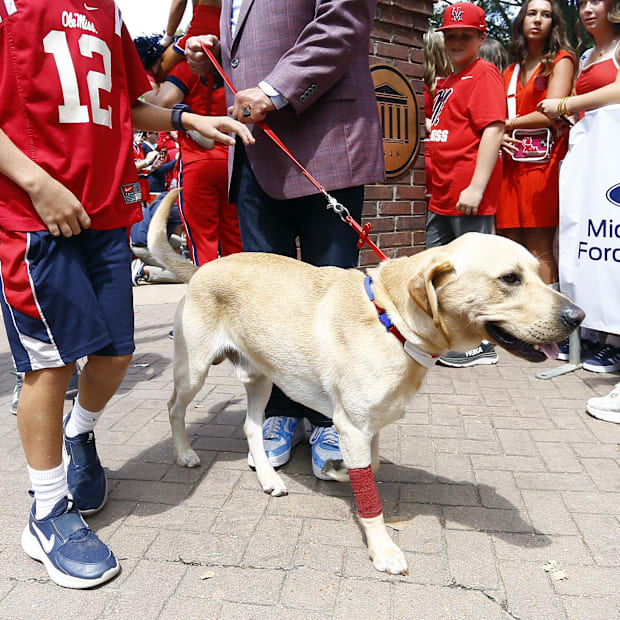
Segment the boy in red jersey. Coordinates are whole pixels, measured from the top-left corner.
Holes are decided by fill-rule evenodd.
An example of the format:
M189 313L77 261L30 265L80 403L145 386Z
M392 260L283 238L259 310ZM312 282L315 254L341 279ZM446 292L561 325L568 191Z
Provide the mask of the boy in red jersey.
M502 76L494 65L478 57L479 50L486 37L485 12L470 2L460 2L446 7L441 30L444 34L446 50L452 64L453 72L438 83L433 109L429 141L433 166L433 178L427 225L427 248L446 244L466 232L492 233L494 216L497 209L501 179L501 162L498 158L506 115L506 104ZM457 367L497 363L497 357L493 345L484 342L478 347L465 353L449 352L440 359L441 364Z
M87 5L76 0L17 0L0 2L0 268L2 291L0 298L8 338L18 371L26 372L17 417L34 497L29 521L22 534L22 546L28 555L44 563L51 579L64 587L88 588L110 580L120 568L110 549L92 533L80 515L99 511L106 499L106 480L96 452L93 428L107 402L121 383L133 352L133 313L130 276L130 254L125 228L140 196L132 149L132 124L142 129L196 129L206 136L230 144L234 139L220 132L235 131L246 142L254 141L245 126L223 117L205 118L179 110L168 110L137 101L137 97L151 88L119 11L113 0L91 0ZM63 426L62 416L64 396L75 359L89 357L79 381L79 394ZM62 461L63 439L66 452L66 474Z

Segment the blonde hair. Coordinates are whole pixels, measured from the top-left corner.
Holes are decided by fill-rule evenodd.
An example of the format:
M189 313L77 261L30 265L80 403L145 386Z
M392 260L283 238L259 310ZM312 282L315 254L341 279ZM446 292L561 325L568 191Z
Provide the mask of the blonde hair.
M424 49L424 82L429 90L432 98L434 98L438 79L445 77L451 73L452 69L450 61L446 51L444 37L442 31L430 30L423 35Z
M479 56L497 66L497 67L502 74L508 64L508 55L503 45L495 39L487 38L483 43L479 51Z

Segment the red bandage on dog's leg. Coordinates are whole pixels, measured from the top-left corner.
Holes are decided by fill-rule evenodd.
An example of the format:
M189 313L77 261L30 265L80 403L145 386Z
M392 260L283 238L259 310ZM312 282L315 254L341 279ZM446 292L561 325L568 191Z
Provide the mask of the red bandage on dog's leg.
M370 465L364 468L348 470L352 487L357 504L359 516L363 518L371 518L379 516L382 512L382 505L372 470Z

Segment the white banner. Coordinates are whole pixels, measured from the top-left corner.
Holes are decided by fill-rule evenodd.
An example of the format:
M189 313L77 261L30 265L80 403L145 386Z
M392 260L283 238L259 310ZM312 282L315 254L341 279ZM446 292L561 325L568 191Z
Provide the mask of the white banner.
M560 168L560 184L559 266L561 291L586 311L584 326L620 335L620 105L612 105L588 112L571 130L569 150Z

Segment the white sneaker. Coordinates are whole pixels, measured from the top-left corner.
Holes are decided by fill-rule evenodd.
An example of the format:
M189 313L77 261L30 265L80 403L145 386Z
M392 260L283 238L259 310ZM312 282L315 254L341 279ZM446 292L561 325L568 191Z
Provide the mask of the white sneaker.
M263 424L263 441L266 454L270 464L274 467L279 467L285 464L290 460L292 448L300 442L305 436L305 420L302 418L297 418L278 416L266 418ZM252 455L248 452L248 465L254 469L254 461Z
M590 398L587 402L587 412L592 416L598 419L616 423L620 423L620 383L618 383L608 395L601 397L596 397Z

